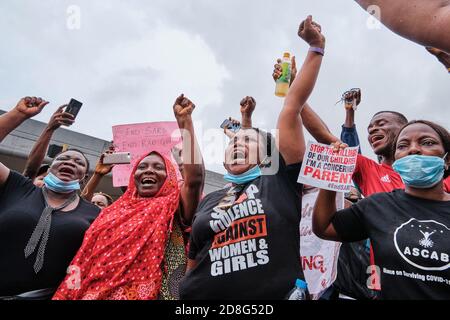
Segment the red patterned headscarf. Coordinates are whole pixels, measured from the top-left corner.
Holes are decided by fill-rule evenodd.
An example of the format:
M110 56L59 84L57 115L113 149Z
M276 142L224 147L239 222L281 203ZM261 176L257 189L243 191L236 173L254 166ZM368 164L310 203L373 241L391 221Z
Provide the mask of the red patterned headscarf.
M164 257L167 240L172 227L174 215L179 205L179 190L176 173L172 164L167 158L160 155L164 160L167 174L166 181L155 196L150 198L143 198L138 196L134 180L134 175L139 164L145 157L141 158L135 165L130 177L128 188L124 195L113 204L103 210L85 234L84 240L82 245L69 267L69 274L59 287L53 299L60 300L144 300L157 299L160 290L162 278L161 264Z

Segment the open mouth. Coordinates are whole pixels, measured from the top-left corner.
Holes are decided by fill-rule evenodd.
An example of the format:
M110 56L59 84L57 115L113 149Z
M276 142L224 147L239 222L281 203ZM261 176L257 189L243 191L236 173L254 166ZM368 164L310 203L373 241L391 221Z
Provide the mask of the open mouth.
M145 177L141 179L141 182L140 180L142 186L146 186L146 187L155 185L157 182L157 180L153 178L147 177Z
M233 151L232 158L234 160L244 160L246 159L246 155L244 150L240 149L236 149Z
M74 175L75 173L75 172L72 168L68 167L62 167L59 171L60 174L67 175Z
M370 143L373 145L378 142L384 139L386 137L383 135L373 135L370 139Z

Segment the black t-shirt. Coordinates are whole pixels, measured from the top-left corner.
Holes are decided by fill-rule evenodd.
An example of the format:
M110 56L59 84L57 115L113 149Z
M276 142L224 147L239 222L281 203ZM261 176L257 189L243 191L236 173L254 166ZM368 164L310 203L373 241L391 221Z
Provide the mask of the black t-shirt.
M370 237L373 249L376 265L380 268L382 295L383 299L450 299L450 201L435 201L417 198L406 194L404 190L396 190L392 192L376 194L359 202L350 208L339 211L332 221L334 227L343 241L358 241Z
M197 261L196 267L187 274L180 285L180 299L198 300L203 299L283 299L294 286L297 278L304 279L301 268L299 252L299 224L301 216L301 204L300 198L301 185L296 183L301 164L286 166L283 159L280 159L279 169L276 175L264 175L249 183L231 208L225 212L216 207L229 189L220 190L208 195L200 204L194 219L191 238L189 258Z
M40 272L36 275L33 268L38 248L31 256L25 258L24 250L37 224L45 205L45 201L41 189L33 185L32 181L12 170L6 182L0 189L0 296L14 295L25 292L48 288L57 287L66 275L66 270L82 243L85 232L100 212L99 208L84 200L80 199L78 206L73 210L66 212L53 212L51 227L44 258L44 265Z

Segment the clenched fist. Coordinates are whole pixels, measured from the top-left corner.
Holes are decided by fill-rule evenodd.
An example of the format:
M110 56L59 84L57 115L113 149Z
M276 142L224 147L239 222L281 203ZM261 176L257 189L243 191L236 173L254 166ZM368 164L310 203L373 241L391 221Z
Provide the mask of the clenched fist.
M345 106L345 109L348 110L355 108L356 111L356 107L359 106L359 105L361 101L361 90L358 88L354 88L356 89L351 89L351 90L344 93L342 98L343 98ZM354 107L354 103L355 101L355 105Z
M243 98L240 103L240 108L241 114L250 115L254 112L256 106L256 102L254 98L249 96L246 96L248 97Z
M186 118L191 116L192 113L195 108L195 105L189 99L184 96L184 94L181 94L176 100L173 107L174 113L175 116L177 120L182 120Z
M312 16L310 15L300 24L298 34L300 38L301 38L311 46L314 47L318 47L323 49L325 46L325 38L323 34L322 36L321 30L321 26L317 23L312 20Z
M42 99L43 98L31 97L25 97L20 100L17 104L15 108L15 110L25 117L30 118L35 116L40 113L43 109L49 102Z

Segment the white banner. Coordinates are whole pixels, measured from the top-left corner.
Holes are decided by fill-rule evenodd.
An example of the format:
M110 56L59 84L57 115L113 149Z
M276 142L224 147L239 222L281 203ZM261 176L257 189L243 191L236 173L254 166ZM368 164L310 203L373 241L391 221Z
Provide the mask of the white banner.
M308 287L309 292L314 300L319 299L321 295L327 288L331 286L336 279L337 273L337 264L341 242L326 241L319 238L312 232L312 216L315 203L318 195L319 189L314 188L306 190L302 198L302 216L300 226L300 254L302 267ZM344 208L344 193L337 193L336 203L337 211Z
M310 141L307 146L298 181L300 183L317 187L323 189L340 192L349 192L352 187L352 176L355 169L359 147L350 147L335 153L331 146Z

